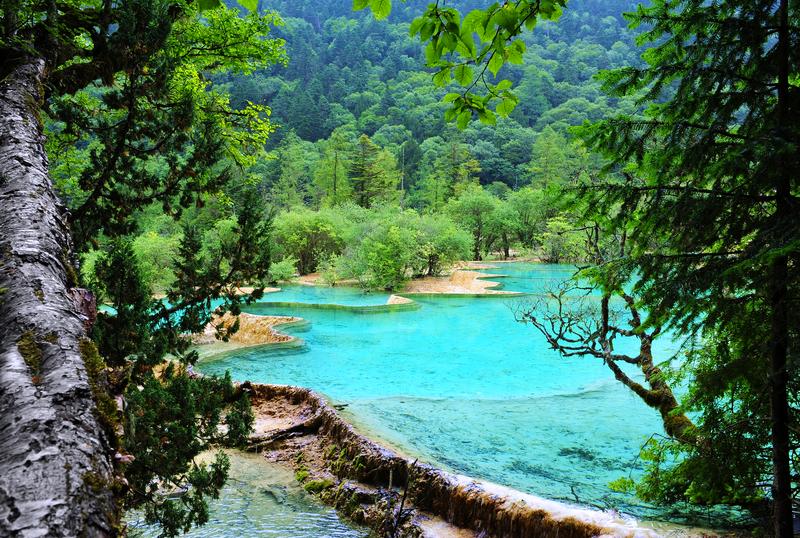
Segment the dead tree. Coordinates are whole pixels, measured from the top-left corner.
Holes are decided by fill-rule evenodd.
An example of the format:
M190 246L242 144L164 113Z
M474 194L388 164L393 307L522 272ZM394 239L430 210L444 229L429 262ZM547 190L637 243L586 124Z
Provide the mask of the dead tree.
M602 361L613 373L616 379L627 387L649 406L658 411L661 416L665 431L669 436L683 443L696 444L695 426L680 408L679 403L660 368L655 364L652 349L653 340L661 333L661 326L645 327L634 297L620 289L613 292L604 292L599 296L593 293L594 289L583 287L577 282L569 281L559 285L537 300L519 304L515 308L515 317L518 321L531 324L545 337L550 346L565 357L578 356L594 357ZM638 345L638 355L619 353L614 346L619 338L634 339ZM645 384L638 383L623 370L622 364L633 364L644 374Z

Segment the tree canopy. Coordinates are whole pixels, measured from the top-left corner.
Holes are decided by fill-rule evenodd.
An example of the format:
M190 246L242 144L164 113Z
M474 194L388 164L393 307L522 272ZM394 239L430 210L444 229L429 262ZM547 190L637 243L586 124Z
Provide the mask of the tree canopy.
M191 460L212 443L241 443L253 420L245 394L228 379L190 377L185 368L196 359L188 350L187 334L202 330L215 311L238 310L238 303L259 298L269 265L269 217L241 169L255 162L274 126L268 120L270 109L262 104L232 105L229 95L208 78L219 72L249 73L271 63L286 63L282 40L269 38L270 29L281 21L274 13L246 13L208 3L133 0L121 2L4 2L0 4L0 45L5 97L20 88L29 97L21 121L47 129L53 181L68 207L61 218L68 224L71 237L49 255L61 260L68 294L82 284L110 303L111 311L101 311L79 343L83 362L75 371L88 373L106 448L89 455L93 461L113 462L113 475L81 467L82 461L67 462L68 471L74 465L76 476L65 478L68 502L84 488L116 492L117 509L98 508L98 528L119 526L120 508L144 507L147 518L162 524L165 535L175 535L208 518L204 497L218 495L228 465L221 454L208 468ZM167 301L154 300L134 250L147 252L146 243L133 241L143 210L157 205L168 218L180 220L181 232L170 248L175 254L173 277L164 282ZM222 203L230 224L223 239L204 245L209 226L195 211L211 200ZM86 532L71 526L90 525L79 518L47 531L53 535ZM72 264L82 254L90 254L93 271L76 271ZM164 501L165 491L191 486L191 492L176 501ZM44 345L45 334L29 330L30 348ZM31 499L20 497L17 502L35 502L54 492L30 490ZM252 295L242 298L235 290L245 283L258 285ZM27 148L32 159L45 159L41 145ZM46 374L42 365L32 376L34 386ZM4 126L20 116L3 114ZM163 362L168 353L179 359L175 364ZM12 262L16 247L11 247L4 261ZM223 420L228 434L221 436L217 427ZM36 525L59 525L42 517ZM46 194L51 188L48 180L40 188ZM119 409L113 398L126 402Z

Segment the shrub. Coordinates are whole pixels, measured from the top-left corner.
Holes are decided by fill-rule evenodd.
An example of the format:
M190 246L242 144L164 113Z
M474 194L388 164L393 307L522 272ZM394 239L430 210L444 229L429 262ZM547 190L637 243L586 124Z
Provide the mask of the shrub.
M297 260L292 257L287 257L278 262L272 263L269 269L269 283L276 283L284 281L289 281L295 277Z

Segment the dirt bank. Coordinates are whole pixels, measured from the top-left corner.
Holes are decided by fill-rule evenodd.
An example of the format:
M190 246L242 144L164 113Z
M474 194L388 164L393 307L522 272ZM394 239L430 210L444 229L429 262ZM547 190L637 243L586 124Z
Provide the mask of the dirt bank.
M201 359L234 351L242 348L267 344L278 345L292 345L299 342L296 338L285 334L275 328L281 325L303 323L303 319L298 317L284 316L263 316L243 313L238 316L239 322L239 329L234 333L228 336L228 340L224 341L217 338L217 327L221 326L223 332L234 324L237 317L228 313L216 318L207 325L203 333L192 336L192 341Z
M262 453L269 461L282 462L292 466L306 490L316 494L354 520L389 533L396 527L398 536L421 536L525 538L543 536L575 537L606 536L631 537L656 537L657 532L620 517L615 513L585 509L539 498L495 485L448 473L425 464L416 463L360 435L321 397L308 389L269 385L253 385L245 383L242 388L250 391L257 419L249 450Z

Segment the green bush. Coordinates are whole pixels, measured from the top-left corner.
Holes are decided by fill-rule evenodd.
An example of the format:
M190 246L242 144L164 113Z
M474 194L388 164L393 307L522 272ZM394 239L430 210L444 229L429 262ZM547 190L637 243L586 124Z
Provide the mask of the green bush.
M548 263L560 263L580 260L582 255L586 250L584 242L578 232L575 231L575 226L562 216L557 216L548 220L545 227L545 231L537 236L537 240L541 245L541 260Z
M165 236L153 231L147 231L134 239L132 246L144 279L152 291L161 292L167 289L175 280L174 267L173 267L180 239L180 235Z
M418 229L419 229L417 263L414 269L415 275L425 275L436 276L440 275L457 261L467 259L470 255L472 248L472 238L469 233L458 228L451 219L444 215L425 215L419 218Z
M301 207L297 207L279 214L274 223L274 239L278 253L286 257L293 257L297 260L296 267L299 274L304 275L316 271L320 261L340 253L344 246L342 223L340 219L335 219L332 214L335 210L314 211Z
M330 479L324 479L320 480L313 480L306 482L302 487L309 493L315 494L327 489L331 488L334 484Z
M269 270L269 283L275 283L292 280L295 276L297 260L293 257L283 258L280 262L271 263Z

